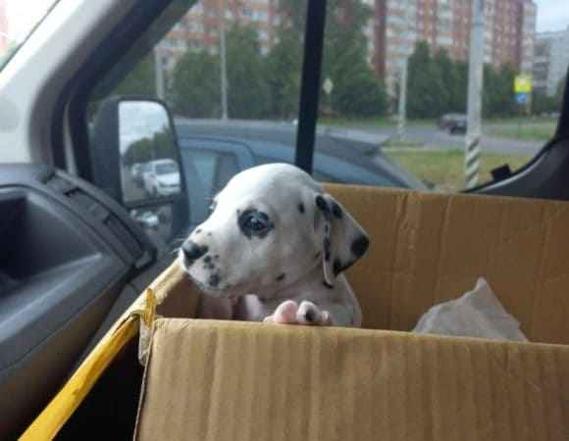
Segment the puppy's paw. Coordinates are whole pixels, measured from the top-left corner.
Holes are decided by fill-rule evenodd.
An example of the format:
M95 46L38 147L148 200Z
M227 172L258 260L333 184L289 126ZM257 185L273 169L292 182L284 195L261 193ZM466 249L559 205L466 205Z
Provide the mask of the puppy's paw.
M279 305L271 316L265 317L264 322L283 324L295 324L298 310L298 305L295 301L287 300Z
M316 305L309 301L302 301L297 310L296 315L296 321L298 324L309 325L319 325L323 326L332 324L331 323L330 315L328 311L322 310Z
M331 318L329 312L321 309L316 305L309 301L303 301L299 304L291 300L287 300L279 305L271 316L266 317L263 321L266 323L289 324L314 325L326 326L332 324Z

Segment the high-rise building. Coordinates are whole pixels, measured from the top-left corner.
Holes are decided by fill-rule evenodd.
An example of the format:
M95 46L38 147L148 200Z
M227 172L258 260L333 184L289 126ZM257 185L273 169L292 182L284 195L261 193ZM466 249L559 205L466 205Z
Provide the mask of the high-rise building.
M569 64L569 27L566 30L557 32L546 32L537 34L535 45L535 54L533 66L533 82L534 90L538 93L542 93L551 96L555 95L560 82L566 75Z
M374 10L374 51L373 64L379 75L383 76L389 91L393 94L402 60L411 53L416 42L421 41L427 42L432 50L444 49L453 60L468 60L472 7L472 0L376 0ZM530 73L532 69L536 19L536 6L532 0L485 0L484 10L485 22L485 42L484 61L496 67L508 65L521 72Z

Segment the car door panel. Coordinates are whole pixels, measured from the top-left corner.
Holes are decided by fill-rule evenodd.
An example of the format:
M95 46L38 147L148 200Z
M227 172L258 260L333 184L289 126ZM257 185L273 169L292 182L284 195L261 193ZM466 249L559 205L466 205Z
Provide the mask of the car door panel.
M1 165L0 170L0 212L4 213L0 220L0 398L0 438L15 436L57 389L100 324L128 279L154 259L154 249L121 207L97 189L71 176L46 166L20 165Z

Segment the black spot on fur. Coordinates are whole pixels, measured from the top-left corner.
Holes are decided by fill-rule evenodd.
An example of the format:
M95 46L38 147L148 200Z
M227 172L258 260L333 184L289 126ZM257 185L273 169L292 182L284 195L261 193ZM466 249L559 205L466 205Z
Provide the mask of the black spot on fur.
M303 203L299 203L297 207L299 212L303 214L305 212L305 208Z
M324 286L329 289L332 289L333 287L334 286L330 284L324 280L322 282L323 286Z
M219 255L217 253L215 256L214 254L214 259L217 260L219 259Z
M281 274L277 277L276 276L276 281L282 281L285 277L286 275L283 273Z
M360 257L366 252L369 246L369 239L365 236L360 236L360 237L352 242L351 249L352 252L355 256Z
M211 275L208 280L208 284L212 287L216 287L219 285L221 278L218 273Z
M206 263L210 263L211 261L211 257L210 255L206 255L203 259L204 262Z
M209 232L208 231L207 236L212 236L212 234L213 233Z
M333 263L333 271L335 276L337 276L344 268L342 263L339 259L335 259Z
M343 216L343 212L341 208L336 202L332 202L332 212L333 216L339 219L341 219Z
M305 312L305 320L308 322L312 322L316 319L315 314L313 310L310 309Z
M323 196L319 195L317 195L315 199L316 206L322 211L326 213L329 211L329 208L327 203Z

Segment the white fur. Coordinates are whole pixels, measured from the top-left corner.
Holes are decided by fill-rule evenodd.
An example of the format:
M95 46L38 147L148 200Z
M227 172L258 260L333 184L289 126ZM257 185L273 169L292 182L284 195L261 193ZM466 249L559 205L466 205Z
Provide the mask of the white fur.
M304 172L289 164L268 164L248 169L234 176L227 185L215 198L215 209L207 219L191 233L187 240L208 248L207 253L191 263L180 250L179 260L183 268L204 292L199 317L208 318L231 319L322 325L361 326L361 308L343 274L333 275L333 263L336 258L347 268L358 258L351 249L354 240L366 235L360 225L329 195L324 193L320 185ZM241 213L253 208L267 214L273 227L264 237L246 237L237 222ZM325 213L315 203L318 195L331 207L333 203L341 208L342 216L334 216L331 212ZM208 284L213 273L219 276L219 283L214 287ZM331 257L326 262L324 244L328 240ZM284 279L277 280L284 273Z

